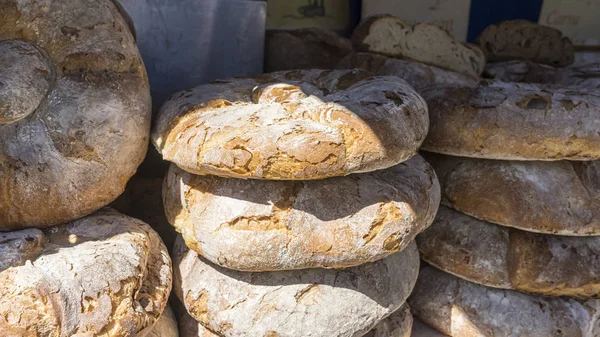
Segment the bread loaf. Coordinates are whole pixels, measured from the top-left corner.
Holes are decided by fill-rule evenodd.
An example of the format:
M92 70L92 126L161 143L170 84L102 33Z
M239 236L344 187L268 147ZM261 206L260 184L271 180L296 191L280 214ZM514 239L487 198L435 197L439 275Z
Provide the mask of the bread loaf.
M192 175L172 165L165 181L164 199L167 218L183 236L187 246L199 253L213 263L232 269L247 271L265 271L313 268L342 268L378 260L405 248L423 230L431 224L439 204L439 186L433 169L417 154L409 160L386 170L315 181L257 181Z
M528 60L539 63L560 67L572 64L574 60L574 47L570 39L562 35L561 31L551 27L545 26L525 20L508 20L500 23L488 26L479 36L477 40L479 45L485 53L489 61L518 60Z
M487 76L497 80L508 82L541 83L554 84L552 87L559 88L563 86L578 86L586 88L596 88L600 87L600 64L598 63L579 66L574 66L559 68L527 61L509 61L505 62L496 62L488 64L485 72Z
M265 72L271 72L284 70L303 69L331 69L347 54L352 52L352 43L347 39L329 30L314 27L289 30L267 30L265 38Z
M457 156L510 160L588 160L600 158L600 107L600 96L591 90L569 87L554 89L539 85L491 81L482 83L477 88L448 85L421 89L420 93L427 102L429 110L431 128L428 136L423 145L423 150Z
M417 237L418 246L422 259L442 270L472 282L491 287L516 290L553 296L566 296L582 298L598 297L600 293L600 266L597 262L600 258L600 237L571 237L532 233L493 224L479 220L446 207L442 206L437 214L434 224Z
M12 232L13 243L17 244L20 237L29 243L29 248L22 248L22 259L13 261L9 268L0 271L0 336L89 336L130 337L135 336L154 324L165 308L171 288L171 260L165 247L156 233L145 223L108 209L104 209L84 218L32 235L31 230Z
M600 202L598 198L600 187L600 161L578 162L561 161L555 162L522 162L472 159L428 154L426 158L436 170L442 189L442 203L464 213L479 219L506 226L533 232L572 236L594 236L600 234Z
M589 337L597 337L600 333L599 315L600 300L590 300L581 302L565 297L545 297L537 295L530 295L516 291L491 288L471 283L431 267L426 267L421 270L417 284L409 300L413 314L429 325L442 332L453 337L515 337L527 336L564 337L568 336Z
M174 289L192 317L217 334L225 337L242 336L272 336L291 337L302 336L325 337L342 337L360 336L366 333L382 320L400 308L411 291L418 273L419 261L416 245L412 244L400 252L379 261L341 270L313 269L258 273L238 272L213 265L185 246L183 239L177 238L173 252L175 269Z
M422 23L411 25L391 15L377 15L366 18L355 30L351 39L356 50L366 52L372 52L399 58L409 58L414 60L467 75L476 78L483 72L486 61L484 53L477 46L458 41L442 28L429 23Z
M402 307L376 325L372 330L367 333L364 337L411 337L411 332L413 320L408 304L405 303Z
M161 107L153 134L153 141L165 160L173 162L186 171L196 174L210 174L228 177L282 180L309 180L387 168L405 160L415 154L426 135L428 127L427 106L419 95L404 81L396 77L372 77L371 73L358 70L300 70L260 75L252 78L242 78L219 81L176 94Z
M158 320L146 335L139 335L135 337L178 337L180 336L178 328L178 324L174 314L170 306L167 306Z
M478 80L472 77L415 61L408 59L404 59L390 58L379 54L359 52L349 54L338 63L336 69L349 69L358 68L366 70L382 76L398 76L406 81L417 90L429 86L439 84L452 84L458 86L477 86Z
M144 158L149 134L151 105L148 82L142 61L126 23L111 0L84 0L40 1L6 0L0 2L0 231L7 231L30 227L45 228L82 217L108 204L122 192L127 181Z

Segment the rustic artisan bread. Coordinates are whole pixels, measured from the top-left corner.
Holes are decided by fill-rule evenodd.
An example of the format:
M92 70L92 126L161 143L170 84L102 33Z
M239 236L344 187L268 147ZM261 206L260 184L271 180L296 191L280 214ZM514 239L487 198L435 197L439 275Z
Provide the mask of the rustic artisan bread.
M388 317L377 324L372 330L367 333L364 337L410 337L413 323L413 318L409 306L405 303L402 307Z
M426 158L436 170L442 189L442 204L477 218L501 225L534 232L573 236L589 236L600 235L600 165L600 161L576 162L563 161L551 162L520 162L464 158L427 154Z
M562 34L558 29L542 25L525 20L508 20L497 24L488 26L479 36L477 40L479 45L486 55L489 61L518 60L529 60L538 63L546 64L560 67L574 63L574 47L570 39Z
M510 160L587 160L600 158L600 107L600 97L593 91L580 88L568 87L552 89L540 85L491 81L483 83L477 87L460 87L449 85L424 88L419 92L427 102L429 110L431 128L428 136L423 145L423 150L457 156Z
M359 52L349 54L336 65L336 69L350 69L357 68L366 70L382 76L398 76L406 81L417 90L421 88L437 84L452 84L458 86L477 86L478 80L472 77L455 72L407 59L400 59L387 57L383 55L372 53Z
M122 192L126 183L144 157L147 147L150 119L150 98L147 77L132 35L118 10L110 0L68 0L45 2L41 1L8 0L0 2L0 231L13 230L28 227L47 227L82 217L108 204Z
M418 273L419 259L416 245L412 244L400 252L378 261L340 270L316 269L254 273L234 271L213 265L193 251L186 247L182 239L177 238L173 253L175 274L174 287L177 295L194 318L212 331L224 337L239 336L273 336L288 337L303 336L324 337L359 336L366 333L379 322L400 308L411 291Z
M600 306L600 300L590 300L581 302L565 297L545 297L537 295L531 295L515 291L490 288L471 283L431 267L426 267L421 269L417 285L409 300L413 314L429 325L443 333L456 337L473 337L562 336L597 337L600 333L600 325L598 321Z
M175 230L166 219L162 196L163 182L164 178L142 176L138 173L131 178L127 184L125 192L112 203L111 207L126 215L139 219L147 223L158 233L168 249L172 248L175 239L177 235Z
M440 197L439 185L433 169L421 156L417 155L409 160L386 170L314 181L259 181L192 175L172 165L165 180L164 199L167 218L183 236L187 246L199 253L213 263L232 269L247 271L266 271L322 267L327 268L344 268L378 260L403 249L413 241L415 236L430 225L438 208Z
M314 27L289 30L267 30L265 37L265 50L264 54L265 62L264 71L269 72L297 69L331 69L346 55L352 51L352 43L347 39L329 30Z
M365 337L411 337L411 332L413 319L407 304L404 304L402 307L388 317L384 319L365 335ZM179 316L180 337L219 337L219 335L211 331L205 327L188 314L184 307ZM420 336L423 337L429 337L427 336Z
M421 97L404 81L396 77L372 77L370 72L359 70L299 70L260 75L252 78L241 78L219 81L176 94L161 107L153 133L153 141L165 160L173 162L186 171L197 174L211 174L228 177L286 180L308 180L388 168L413 156L425 138L428 128L427 106Z
M153 324L164 310L171 288L171 260L165 247L156 233L146 224L136 219L125 216L109 209L104 209L84 218L34 234L27 230L12 233L14 243L21 236L31 246L22 253L28 255L27 259L15 260L11 266L0 273L0 336L93 336L122 337L134 336Z
M411 25L391 15L376 15L367 18L356 28L352 36L352 41L356 50L361 51L378 53L393 57L407 58L474 77L478 77L484 70L486 61L484 53L477 46L458 41L442 28L428 23L422 23Z
M600 293L600 266L597 262L600 258L600 237L575 237L559 236L527 232L482 221L446 207L442 206L437 214L434 224L417 237L418 246L422 259L442 270L472 282L492 287L556 296L568 296L582 298L598 297Z
M179 337L178 323L172 310L170 306L167 306L160 317L148 333L144 334L139 334L135 337Z
M413 337L446 337L447 335L441 333L433 329L424 323L419 319L417 318L413 318L413 322L411 334L410 336Z
M557 88L560 86L577 86L591 88L596 88L600 87L600 64L596 63L579 66L571 66L562 68L558 68L528 61L508 61L504 62L497 62L491 63L486 66L485 76L498 80L508 82L540 83L555 84Z

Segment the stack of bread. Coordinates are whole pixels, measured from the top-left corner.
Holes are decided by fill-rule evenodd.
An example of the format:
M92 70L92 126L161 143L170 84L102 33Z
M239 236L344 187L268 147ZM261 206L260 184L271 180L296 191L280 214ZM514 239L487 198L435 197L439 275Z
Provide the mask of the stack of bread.
M487 28L478 38L479 48L458 43L438 29L422 24L409 27L394 17L380 16L365 21L353 36L359 50L370 52L349 55L338 67L359 67L369 69L380 75L397 75L409 80L428 103L431 127L422 148L430 154L424 154L438 173L442 190L442 204L433 225L416 238L421 257L430 265L422 269L415 289L409 301L414 314L435 329L453 337L492 336L573 336L590 337L600 335L600 302L596 299L600 294L600 161L600 98L595 91L598 81L598 66L566 67L574 61L574 50L570 40L556 30L521 20L504 22ZM489 62L485 76L493 79L481 79L485 58L477 56L484 54Z
M415 236L431 224L439 205L440 191L435 172L417 152L428 131L428 115L425 102L404 80L391 76L376 76L364 70L295 70L217 81L175 94L161 107L152 134L153 142L165 160L172 162L163 186L164 205L168 220L180 234L173 249L175 293L184 306L178 315L181 336L315 336L405 336L410 336L412 317L405 303L416 281L419 268L419 256L414 240Z
M39 1L7 0L0 3L0 336L80 336L137 337L147 336L166 308L172 280L171 260L161 239L147 224L104 207L119 195L146 153L150 124L150 96L146 74L132 35L117 7L109 0L85 0ZM163 337L178 336L175 330Z

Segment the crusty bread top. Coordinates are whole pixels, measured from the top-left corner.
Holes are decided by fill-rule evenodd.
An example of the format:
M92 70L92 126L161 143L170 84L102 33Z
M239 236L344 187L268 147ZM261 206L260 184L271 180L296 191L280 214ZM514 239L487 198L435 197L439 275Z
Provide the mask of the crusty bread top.
M426 104L412 87L400 78L391 76L374 77L371 73L360 70L298 70L259 75L254 77L223 80L193 88L176 94L161 107L152 135L153 142L165 159L173 162L186 171L196 174L211 174L229 177L286 180L318 179L386 168L408 159L415 154L427 132L428 117Z

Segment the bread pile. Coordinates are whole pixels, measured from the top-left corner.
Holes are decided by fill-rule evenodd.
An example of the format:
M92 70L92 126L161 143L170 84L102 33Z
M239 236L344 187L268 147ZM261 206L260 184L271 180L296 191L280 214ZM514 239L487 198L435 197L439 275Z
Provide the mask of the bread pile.
M147 76L133 37L118 9L110 0L83 0L39 1L7 0L0 3L0 336L26 336L62 337L73 336L144 337L150 333L165 309L172 285L171 259L159 236L147 224L104 207L120 194L146 153L149 135L151 106ZM173 334L159 334L164 337L178 336L176 329Z
M434 171L417 152L428 131L428 116L425 102L404 80L393 76L376 76L364 70L309 70L279 71L252 77L220 80L175 94L161 107L151 138L162 157L172 163L163 185L164 205L168 220L180 234L173 249L175 293L184 306L179 315L182 336L382 336L392 332L394 336L409 336L413 318L405 303L416 282L420 258L413 238L431 224L439 204L439 185Z
M416 25L406 31L405 24L389 16L368 19L355 33L355 44L364 52L350 55L340 62L339 68L358 67L371 70L379 75L396 75L408 79L428 103L431 127L422 149L431 152L424 155L436 170L442 189L442 205L432 225L416 238L421 257L430 265L423 268L409 302L415 315L439 331L454 337L491 336L596 336L600 335L600 245L600 142L600 96L596 93L598 66L567 67L574 59L572 43L557 30L520 20L504 22L487 28L477 41L488 60L497 62L488 64L484 74L476 52L443 36L437 30ZM420 38L414 42L410 35L416 35ZM493 79L484 80L482 74Z

